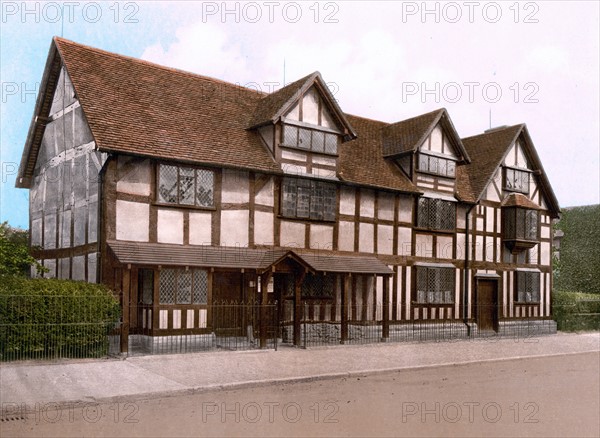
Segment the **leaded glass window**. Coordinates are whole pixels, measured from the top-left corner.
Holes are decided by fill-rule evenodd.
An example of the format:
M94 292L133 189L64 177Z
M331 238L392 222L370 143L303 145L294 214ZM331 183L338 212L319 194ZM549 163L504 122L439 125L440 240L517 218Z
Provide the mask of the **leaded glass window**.
M505 168L504 189L508 191L512 191L527 194L529 193L529 172L512 168Z
M335 207L337 203L337 189L334 184L315 180L299 178L284 178L282 183L281 206L281 214L286 217L299 218L315 220L335 221Z
M512 207L512 208L504 208L504 238L507 240L517 240L538 241L538 226L539 214L537 210Z
M426 304L452 304L454 301L455 287L455 268L450 268L417 266L416 291L416 302Z
M456 164L454 160L448 159L441 157L420 153L418 162L420 171L434 174L450 178L454 178L455 176Z
M282 146L308 150L319 153L337 154L338 135L333 133L326 132L318 130L304 128L285 124L287 125L283 125L282 136Z
M159 300L160 304L207 304L208 286L208 278L207 271L200 269L163 269L160 271L159 292Z
M190 167L160 164L159 167L158 178L157 201L162 203L166 203L205 207L213 207L214 185L214 172L206 169L198 169Z
M420 198L418 202L417 221L417 226L421 228L425 228L434 230L451 231L455 230L456 218L456 207L454 202L446 201L440 199L430 198Z
M540 272L516 271L516 301L521 302L531 302L536 303L540 301Z
M335 286L335 275L317 275L307 274L304 278L301 288L301 293L303 298L333 298Z

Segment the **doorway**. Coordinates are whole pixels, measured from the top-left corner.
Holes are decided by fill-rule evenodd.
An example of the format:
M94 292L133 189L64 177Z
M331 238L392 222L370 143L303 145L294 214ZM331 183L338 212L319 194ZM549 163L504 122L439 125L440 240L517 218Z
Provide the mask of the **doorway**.
M477 279L477 314L477 324L480 331L498 331L498 281L493 279Z

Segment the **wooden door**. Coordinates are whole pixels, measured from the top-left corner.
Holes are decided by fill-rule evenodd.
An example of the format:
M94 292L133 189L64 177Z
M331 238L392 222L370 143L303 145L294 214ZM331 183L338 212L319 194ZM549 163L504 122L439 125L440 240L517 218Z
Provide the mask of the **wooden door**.
M493 280L478 280L477 285L477 312L478 318L477 322L479 330L486 331L497 330L497 281Z
M245 332L245 308L243 304L242 286L243 274L236 272L214 272L213 277L213 302L212 321L215 332L218 336L244 336Z

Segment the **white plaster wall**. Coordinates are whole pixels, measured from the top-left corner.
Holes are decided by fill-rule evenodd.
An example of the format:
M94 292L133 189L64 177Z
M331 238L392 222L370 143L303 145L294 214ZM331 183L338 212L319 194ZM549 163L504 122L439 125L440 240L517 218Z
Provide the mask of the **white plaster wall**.
M42 218L38 219L32 220L31 225L31 245L34 246L41 246L42 242Z
M453 247L453 238L450 236L437 236L437 257L445 259L452 259Z
M116 236L117 240L141 241L146 242L149 240L149 206L148 204L118 200L116 202Z
M158 210L157 215L157 239L159 243L164 243L183 244L183 224L184 218L183 212L175 210Z
M544 265L550 265L551 257L551 246L549 242L542 242L540 243L541 259L541 264Z
M546 225L542 225L541 228L540 232L541 238L546 239L548 239L550 236L550 227Z
M354 222L340 221L339 224L338 249L341 251L354 251Z
M464 257L466 253L465 242L466 242L464 233L457 233L456 236L456 258L459 259L464 259Z
M85 281L85 256L74 256L72 263L72 280L81 281Z
M322 249L333 250L333 225L326 225L310 224L310 248L317 249Z
M394 197L392 194L381 192L378 197L378 218L385 220L394 220Z
M280 224L280 242L282 246L305 248L305 229L306 225L302 223L298 222L286 221L282 220Z
M336 166L336 159L331 157L325 156L313 155L312 159L312 163L314 164L332 166Z
M56 238L57 214L47 214L44 218L44 249L52 249L56 248Z
M248 210L223 210L221 213L221 240L220 244L223 246L235 246L248 247L249 218L249 214Z
M342 186L340 190L340 214L349 215L355 215L355 190L352 188Z
M486 207L486 231L489 232L493 232L494 230L495 209L491 207Z
M378 225L377 232L377 247L378 253L383 254L393 254L393 226L387 225Z
M431 151L435 152L442 153L442 132L441 128L438 124L433 130L430 136L431 141L430 144Z
M249 181L248 172L229 169L223 169L222 178L222 203L245 203L249 202Z
M117 167L118 180L117 183L117 191L145 196L149 196L151 192L151 166L149 160L138 161L140 160L126 157L119 157Z
M256 211L254 221L254 238L255 244L260 245L272 245L274 241L274 224L273 226L274 218L273 213L264 212Z
M274 206L274 187L273 178L269 177L268 181L265 184L255 195L255 203L259 205Z
M475 260L479 261L483 261L483 256L484 240L483 236L479 235L476 236L475 245Z
M397 251L398 255L410 256L412 251L411 249L412 243L412 233L410 228L406 227L398 227L398 247Z
M400 196L399 201L398 212L399 222L412 223L412 211L413 205L412 198L408 196Z
M192 245L210 245L212 241L212 213L208 212L190 212L189 217L189 243Z
M367 252L372 253L374 250L374 224L360 223L359 226L359 252Z
M360 205L360 216L367 217L371 218L374 217L374 192L370 190L361 190Z
M415 249L415 255L418 257L426 257L431 258L433 255L433 238L431 235L417 234L415 241L416 248Z
M54 259L45 259L43 263L44 267L48 269L48 272L44 273L44 278L54 278L57 276L55 275L56 269L56 260Z
M294 160L304 162L308 161L307 160L307 154L303 152L299 151L294 151L285 149L281 149L281 157L284 159Z
M90 253L92 254L88 254L88 258L87 262L88 266L88 282L92 283L96 283L97 281L96 275L97 273L97 257L96 253Z
M296 175L303 175L307 174L307 170L306 166L300 166L288 163L283 163L282 166L282 170L285 174Z

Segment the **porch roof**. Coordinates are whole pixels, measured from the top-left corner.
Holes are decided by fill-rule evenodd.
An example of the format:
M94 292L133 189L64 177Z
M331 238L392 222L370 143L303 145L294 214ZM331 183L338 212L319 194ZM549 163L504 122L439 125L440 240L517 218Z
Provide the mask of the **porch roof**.
M261 271L266 271L274 264L289 256L300 259L313 270L317 272L325 272L390 275L394 272L386 265L374 256L343 256L322 251L317 252L283 249L255 249L240 247L220 247L196 245L179 245L156 243L113 241L108 241L107 245L120 263L156 266L184 266L226 268L235 269L255 269Z

